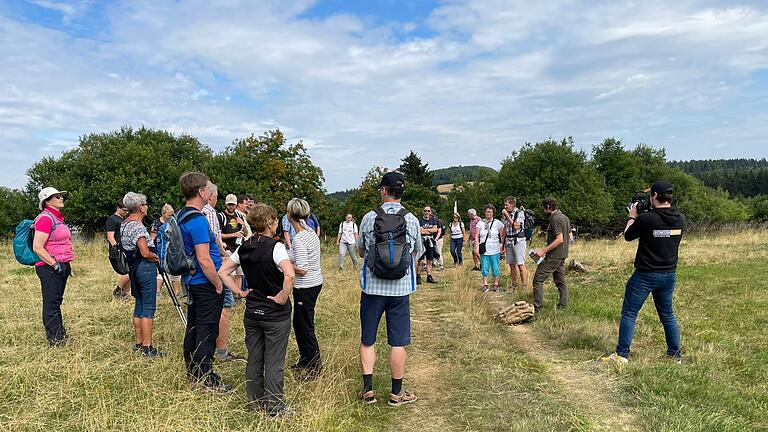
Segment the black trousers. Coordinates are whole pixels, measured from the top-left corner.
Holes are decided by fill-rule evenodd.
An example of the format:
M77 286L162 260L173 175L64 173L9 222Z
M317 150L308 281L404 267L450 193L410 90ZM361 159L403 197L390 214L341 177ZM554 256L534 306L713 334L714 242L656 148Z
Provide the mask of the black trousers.
M60 263L61 268L61 272L54 271L53 267L46 265L35 267L35 271L41 282L43 307L42 312L42 319L48 341L51 345L59 343L63 341L67 334L63 322L61 310L61 306L67 281L71 273L71 267L69 263Z
M305 368L310 368L318 370L321 368L319 344L316 337L314 320L316 303L319 295L322 288L322 284L311 288L294 288L293 292L294 300L294 304L293 327L300 355L298 366Z
M285 406L284 393L284 369L287 345L291 327L290 318L276 322L255 320L245 316L244 320L245 334L245 342L248 353L247 363L245 372L247 391L250 400L260 405L270 412L274 412Z
M205 284L191 284L187 286L192 303L188 306L187 325L183 346L184 358L187 370L188 377L197 380L206 378L213 370L213 357L215 350L215 343L219 330L219 321L223 307L224 295L217 293L212 283Z

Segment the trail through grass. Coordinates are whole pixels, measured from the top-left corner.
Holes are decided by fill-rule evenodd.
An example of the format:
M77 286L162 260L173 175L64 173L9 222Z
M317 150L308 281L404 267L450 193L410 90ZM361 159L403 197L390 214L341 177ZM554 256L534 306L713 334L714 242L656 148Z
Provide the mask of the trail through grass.
M675 305L681 325L684 362L678 366L664 358L663 333L650 299L639 316L630 363L620 374L594 360L615 347L624 284L631 272L635 245L617 241L578 242L571 255L587 265L589 273L569 275L571 306L565 311L556 311L556 289L547 283L545 311L536 322L517 327L504 326L490 319L500 302L512 302L510 294L479 294L479 273L449 269L436 275L440 284L423 284L412 298L412 345L408 348L405 387L420 396L416 404L395 410L385 405L390 384L384 323L380 327L374 383L380 403L364 408L355 397L361 386L358 361L360 289L354 271L336 271L336 248L324 248L324 287L318 302L317 325L325 369L320 381L302 383L286 373L286 397L298 414L293 418L275 421L245 409L244 363L215 364L224 379L239 386L234 395L222 396L204 395L186 382L181 354L183 330L168 297L160 297L156 322L155 343L170 355L152 362L132 354L131 301L114 301L110 295L115 281L102 244L77 244L73 277L67 287L63 309L65 323L75 342L58 350L47 347L42 327L40 286L32 268L18 266L9 253L0 259L0 430L133 431L143 430L168 431L253 430L276 431L379 431L383 430L452 431L562 431L637 430L660 431L768 431L768 281L763 277L768 256L768 236L763 230L687 237L683 241ZM243 355L242 303L234 309L230 347ZM289 365L299 356L292 336L286 361ZM522 299L532 301L530 289L517 294ZM744 254L723 254L722 250L740 250Z

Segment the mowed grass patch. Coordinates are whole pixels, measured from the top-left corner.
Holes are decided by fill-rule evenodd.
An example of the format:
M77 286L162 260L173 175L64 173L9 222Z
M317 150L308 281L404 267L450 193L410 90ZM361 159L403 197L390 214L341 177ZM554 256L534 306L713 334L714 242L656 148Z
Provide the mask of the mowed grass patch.
M336 255L325 251L324 264L326 281L318 303L316 322L325 366L322 378L316 382L297 383L290 372L286 372L286 398L296 410L296 416L283 420L273 420L247 409L243 362L216 363L215 368L225 380L238 386L233 394L224 396L203 394L186 381L182 355L183 327L166 293L159 297L154 336L155 344L168 353L165 359L149 360L133 354L132 301L114 301L110 295L117 279L106 259L106 248L101 243L75 243L77 258L73 265L74 276L69 280L62 307L65 325L73 338L72 344L56 349L47 347L41 319L40 283L32 268L19 266L9 253L0 258L0 289L4 293L0 308L0 429L26 431L49 430L86 431L120 430L195 431L227 430L304 431L377 431L391 424L392 413L385 405L366 409L359 404L355 396L360 386L358 355L359 333L359 286L354 271L336 272ZM230 346L237 354L246 355L242 319L243 307L242 302L234 308ZM288 347L286 367L299 357L292 335ZM380 362L376 370L382 385L389 384L387 365Z
M529 431L570 430L593 430L589 416L577 409L548 375L549 371L544 366L516 347L516 336L490 318L482 296L478 296L474 281L476 274L467 271L451 270L438 275L439 285L422 284L413 299L412 315L417 322L414 326L413 356L431 357L431 361L440 367L434 388L421 388L422 392L443 392L439 412L449 425L445 430L496 431L501 430Z
M689 235L681 246L675 298L675 310L680 324L682 345L685 357L681 366L667 360L663 330L650 297L639 315L629 364L617 377L627 395L620 402L638 410L639 424L646 430L698 430L739 431L768 430L768 338L764 335L768 318L768 283L764 276L768 238L763 231L732 234ZM558 294L550 281L546 286L546 306L542 317L534 325L539 334L556 344L565 358L580 362L614 351L625 284L632 271L635 243L621 242L606 241L586 242L573 248L572 256L589 264L590 273L569 275L571 304L567 311L554 310ZM741 250L743 254L723 254L724 250ZM743 242L748 247L741 247L736 242Z

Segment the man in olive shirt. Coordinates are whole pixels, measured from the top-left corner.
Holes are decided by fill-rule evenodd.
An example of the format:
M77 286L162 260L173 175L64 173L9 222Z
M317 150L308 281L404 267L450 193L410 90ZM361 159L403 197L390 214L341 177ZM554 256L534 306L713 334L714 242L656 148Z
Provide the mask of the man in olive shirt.
M553 275L554 282L559 292L559 299L558 308L562 309L568 307L568 293L564 265L565 260L568 256L569 238L571 227L569 218L559 211L556 200L550 196L541 201L544 212L551 216L547 231L547 246L535 251L540 257L544 257L544 261L538 266L533 278L534 300L534 307L537 313L543 308L543 285L549 276Z

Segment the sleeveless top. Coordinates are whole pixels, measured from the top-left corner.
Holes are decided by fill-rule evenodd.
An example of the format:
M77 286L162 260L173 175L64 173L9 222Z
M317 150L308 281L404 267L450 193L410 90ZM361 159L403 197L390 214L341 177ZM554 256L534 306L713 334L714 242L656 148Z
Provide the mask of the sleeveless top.
M244 318L265 321L282 321L290 318L291 310L291 303L289 299L285 305L281 305L266 297L277 295L282 289L284 279L283 274L273 260L273 251L277 243L274 239L262 236L253 236L241 244L237 252L240 264L249 288L253 290L247 297Z

